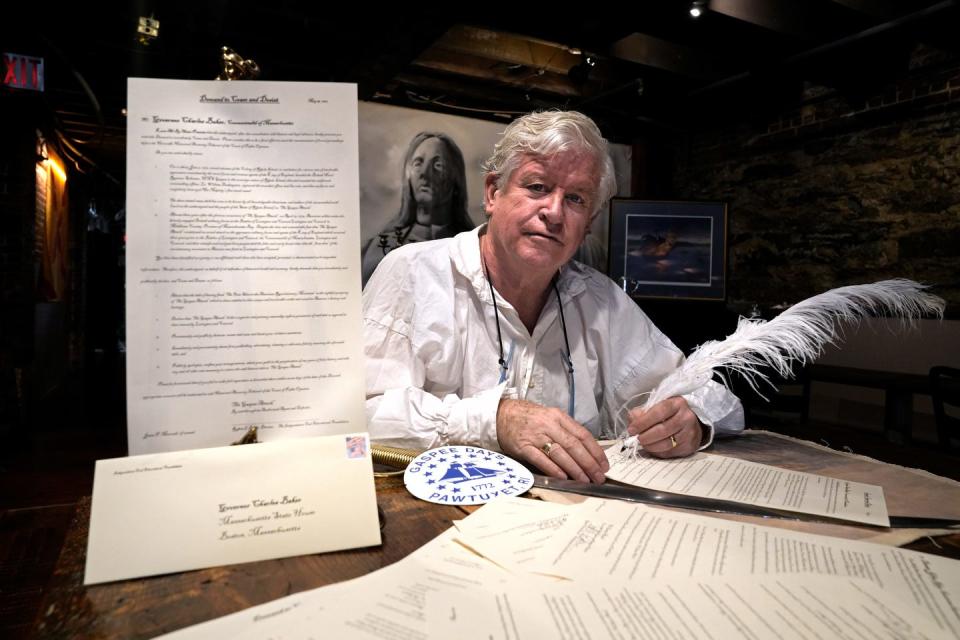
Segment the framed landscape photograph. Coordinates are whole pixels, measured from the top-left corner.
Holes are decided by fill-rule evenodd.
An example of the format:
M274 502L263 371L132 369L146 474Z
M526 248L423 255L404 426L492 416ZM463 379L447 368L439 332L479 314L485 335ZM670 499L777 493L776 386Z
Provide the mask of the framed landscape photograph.
M614 198L610 205L609 242L609 274L630 296L639 297L714 300L724 300L726 285L727 206L724 202L657 201Z

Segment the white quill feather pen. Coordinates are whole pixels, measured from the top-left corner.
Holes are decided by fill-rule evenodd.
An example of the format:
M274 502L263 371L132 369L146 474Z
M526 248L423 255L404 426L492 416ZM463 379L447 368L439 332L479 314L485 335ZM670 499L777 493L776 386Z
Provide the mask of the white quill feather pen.
M643 406L651 406L667 398L692 392L711 380L717 368L723 368L740 373L754 390L758 391L758 380L770 384L768 376L762 370L768 366L785 378L791 377L794 363L806 364L815 360L826 344L837 341L841 324L850 321L855 322L866 316L884 314L909 322L924 315L942 316L945 304L942 298L926 292L926 286L907 279L892 279L869 284L840 287L797 303L770 321L741 317L735 331L724 340L706 342L694 350L681 366L666 377L650 393ZM636 436L625 439L624 447L636 445Z

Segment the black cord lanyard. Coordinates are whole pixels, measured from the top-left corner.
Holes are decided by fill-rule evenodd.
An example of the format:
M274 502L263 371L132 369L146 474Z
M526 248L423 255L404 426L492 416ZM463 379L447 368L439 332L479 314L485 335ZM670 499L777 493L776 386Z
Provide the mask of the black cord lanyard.
M554 291L557 299L566 351L563 355L569 377L570 395L568 406L568 414L571 418L574 416L575 402L574 370L562 302L557 284L556 275L551 282ZM499 354L498 362L501 368L500 383L505 380L508 368L503 351L502 335L495 295L488 269L484 262L483 266L490 291L492 304L494 308L498 342Z
M488 269L484 263L483 267L490 291L492 304L494 309L495 315L497 334L499 349L499 357L498 361L501 369L501 382L505 379L507 368L506 362L503 356L503 347L499 315L494 291Z

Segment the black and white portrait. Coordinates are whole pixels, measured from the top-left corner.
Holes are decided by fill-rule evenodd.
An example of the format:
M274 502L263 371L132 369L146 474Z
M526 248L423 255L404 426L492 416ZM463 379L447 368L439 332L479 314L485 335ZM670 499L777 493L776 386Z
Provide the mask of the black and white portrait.
M468 194L464 158L459 146L449 135L439 132L418 132L410 142L403 160L400 177L401 191L398 213L378 232L364 244L362 258L364 283L368 279L387 250L406 243L450 237L460 232L472 229L475 225L467 210Z
M485 220L482 204L483 189L482 162L489 156L505 125L498 123L378 104L361 102L359 113L360 173L360 194L363 283L367 280L385 253L403 244L451 236L480 224Z

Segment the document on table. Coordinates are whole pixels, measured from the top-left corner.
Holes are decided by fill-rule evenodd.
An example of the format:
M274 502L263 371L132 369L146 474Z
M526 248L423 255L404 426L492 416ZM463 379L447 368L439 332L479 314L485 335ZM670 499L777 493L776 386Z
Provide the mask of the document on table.
M238 611L234 613L165 634L154 639L179 640L207 640L211 638L228 638L232 640L253 640L257 639L288 640L305 636L301 635L305 629L317 629L323 618L344 599L357 593L356 582L363 578L326 586L316 590L301 592ZM317 592L322 591L323 597L318 597Z
M536 558L540 550L572 512L570 507L537 500L523 499L505 499L491 502L467 517L454 523L457 530L456 538L467 547L503 568L516 573L529 573L528 567Z
M427 627L428 609L432 594L502 589L514 578L491 563L469 551L454 541L455 529L451 529L406 558L383 569L349 581L304 592L162 636L163 640L191 640L195 638L221 638L285 640L331 638L398 638L417 640L432 637Z
M765 577L800 579L806 574L843 578L858 578L878 586L901 601L924 612L940 628L960 637L960 561L876 544L795 532L624 502L592 500L576 507L540 550L536 558L524 566L530 571L577 580L592 576L617 581L644 582L677 578L700 580L718 578L750 581Z
M594 499L572 506L547 505L516 498L490 503L400 562L357 579L297 595L164 636L167 640L209 637L286 640L332 637L427 639L432 638L493 638L515 640L544 637L825 638L940 638L957 636L956 605L959 562L870 544L810 536L630 504ZM497 564L527 571L554 564L554 572L574 578L572 583L526 573L502 571ZM645 523L652 514L669 518L658 526L671 532L671 537L657 537ZM746 547L751 555L717 549L717 533L710 526L722 528L722 547ZM651 556L638 573L629 571L637 556ZM559 547L568 558L552 564ZM495 560L491 563L472 552L479 550ZM578 563L564 564L576 555Z
M100 460L96 463L84 585L200 568L376 545L381 542L368 437L360 433Z
M660 459L641 452L635 457L621 451L619 443L605 450L611 467L606 475L608 479L661 491L712 498L887 527L890 524L882 487L780 468L730 457L700 452L686 458L674 459Z
M792 577L788 580L768 578L756 581L710 580L639 582L600 582L587 580L565 585L516 580L497 591L482 590L430 593L430 637L493 640L538 640L542 638L682 638L686 639L773 638L804 640L811 638L862 640L869 638L935 639L956 637L876 586L852 579L827 579L812 576Z
M130 454L229 445L255 424L262 440L363 431L366 427L364 408L365 389L361 339L359 195L356 86L348 84L192 81L130 78L128 82L126 301L128 435Z
M356 598L343 601L338 608L337 614L329 619L325 637L336 638L368 638L372 640L391 638L410 640L432 637L427 628L430 597L436 593L495 589L504 587L512 576L488 561L468 551L454 541L452 529L423 549L419 550L402 561L372 575L366 592Z

